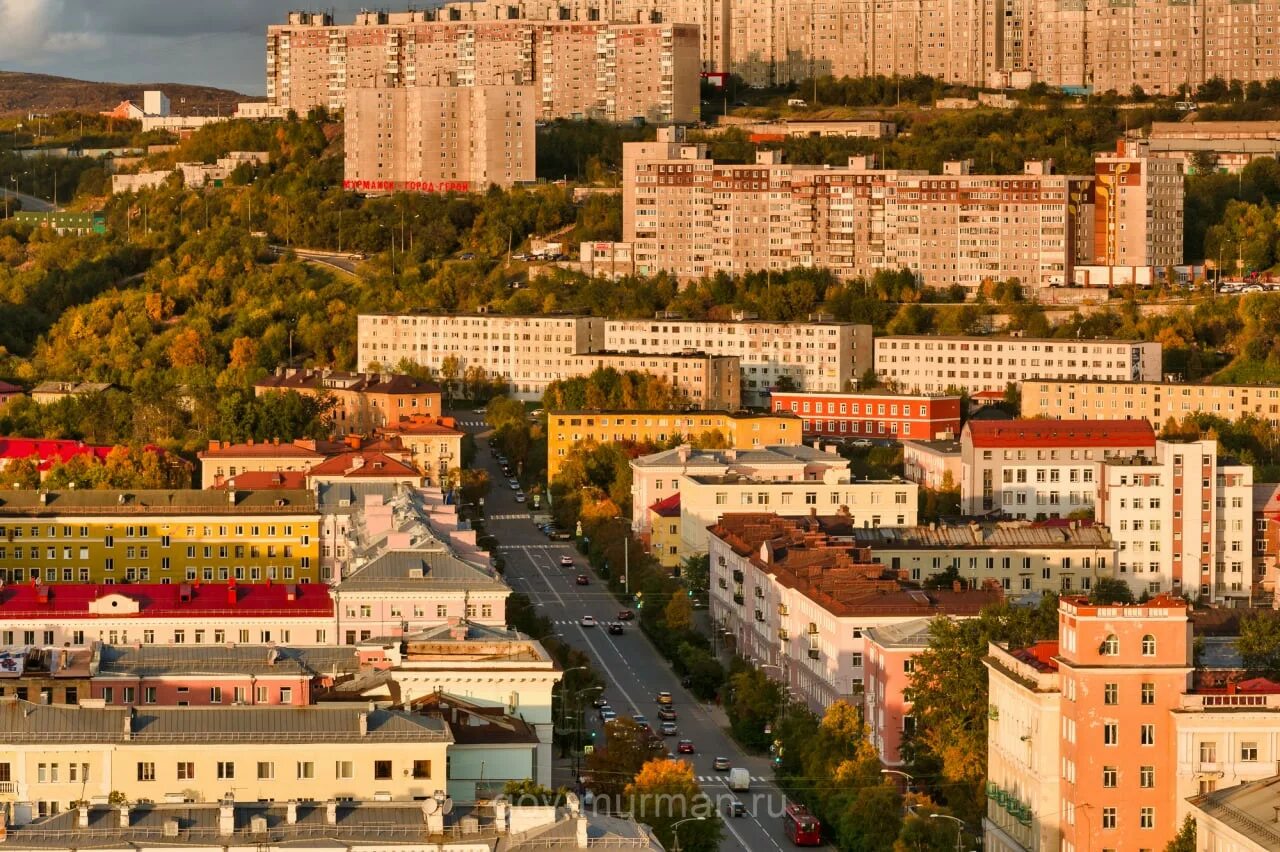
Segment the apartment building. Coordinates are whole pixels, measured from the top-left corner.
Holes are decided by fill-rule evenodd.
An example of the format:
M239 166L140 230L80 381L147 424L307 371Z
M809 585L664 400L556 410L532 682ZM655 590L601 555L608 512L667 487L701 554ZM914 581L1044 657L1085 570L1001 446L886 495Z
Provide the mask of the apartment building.
M1184 173L1194 173L1198 161L1203 157L1209 157L1215 170L1236 174L1256 158L1280 156L1280 121L1197 121L1193 122L1153 122L1147 137L1151 152L1182 162Z
M611 443L622 442L660 444L675 442L692 442L719 436L731 450L759 450L769 447L800 444L801 436L798 419L789 415L754 414L745 412L705 410L699 411L553 411L547 415L548 450L548 481L552 481L579 442ZM647 495L642 489L640 508L648 504L643 501Z
M442 719L358 705L295 707L160 707L132 708L43 705L0 697L0 748L12 779L8 800L35 803L37 816L45 816L91 797L122 793L130 802L163 800L177 790L196 800L219 800L231 785L246 800L308 799L320 801L356 797L373 788L401 801L431 795L446 784L447 753L452 739Z
M537 400L548 383L569 376L579 365L575 356L604 349L604 320L566 315L537 316L393 314L372 314L358 317L358 370L384 369L405 360L437 370L450 358L457 362L459 376L472 368L481 368L489 377L503 377L510 385L511 394L523 400Z
M377 430L378 438L390 440L408 452L408 459L424 476L428 485L440 485L448 479L449 472L461 466L463 440L466 433L459 429L455 419L410 414Z
M1097 465L1114 456L1152 456L1157 442L1151 426L1143 421L969 421L961 434L961 512L972 515L995 511L1014 518L1035 519L1064 517L1093 510L1101 478Z
M1021 388L1021 413L1023 417L1045 417L1057 419L1145 419L1156 429L1161 429L1171 421L1181 421L1193 414L1208 414L1234 422L1251 416L1280 428L1280 387L1237 384L1205 384L1174 381L1168 376L1163 380L1151 381L1044 379L1024 382Z
M743 404L758 407L768 406L768 393L783 380L789 380L798 389L833 392L848 390L872 367L872 328L868 325L828 321L817 315L808 322L767 322L743 315L731 321L687 320L659 315L652 320L610 320L605 323L605 341L608 349L623 352L664 353L693 350L740 359Z
M292 391L307 397L332 399L334 403L331 419L332 430L339 436L354 432L368 435L375 429L393 424L405 417L438 417L442 414L441 391L439 385L409 376L394 373L337 371L326 368L316 369L281 367L254 384L255 396Z
M1253 570L1255 595L1261 602L1269 595L1273 601L1280 586L1280 483L1255 483L1253 487Z
M465 87L529 87L534 91L533 119L588 118L622 122L639 117L656 124L697 122L699 114L700 33L696 22L651 23L611 18L565 20L558 14L544 18L464 16L459 6L443 10L395 12L360 12L352 24L336 24L329 14L292 11L287 23L268 26L266 37L267 97L271 106L304 114L316 106L338 111L350 108L355 90L411 88L426 84Z
M929 440L956 436L960 430L960 397L956 395L900 394L876 390L840 393L824 393L774 390L769 396L773 412L788 412L802 418L804 435L829 438L866 438L904 440L914 437Z
M646 548L649 553L662 567L670 569L678 567L683 563L681 548L681 496L678 491L666 497L658 500L648 507L645 517L645 528L647 532Z
M1268 824L1274 821L1275 804L1280 777L1272 777L1198 795L1190 799L1192 815L1196 824L1196 837L1209 849L1228 848L1248 852L1265 852L1280 841L1280 835Z
M223 486L229 478L244 474L257 473L276 474L295 473L304 479L307 469L346 448L346 443L305 439L284 443L276 441L260 442L250 439L242 443L225 442L216 440L210 441L207 448L196 453L201 465L201 488L206 489Z
M901 766L906 762L901 753L901 743L915 731L915 721L911 713L910 682L914 667L914 658L928 647L932 634L932 619L922 618L904 622L873 627L864 633L865 701L865 717L870 741L885 765L892 767Z
M817 712L839 698L855 704L863 703L865 637L868 629L945 615L969 618L1003 597L998 590L957 591L953 589L922 591L905 588L885 566L870 562L868 552L835 534L823 532L823 525L839 528L848 524L844 518L784 518L768 513L723 515L711 530L709 541L710 575L710 613L713 629L732 651L754 661L754 666L783 683Z
M1009 597L1089 590L1098 579L1114 577L1116 545L1109 529L1097 524L1072 522L1003 521L982 523L954 524L942 523L894 528L852 528L848 533L857 546L870 548L871 558L914 582L922 582L951 571L970 588L1001 588Z
M704 409L722 409L735 411L741 407L741 369L737 356L724 356L684 350L665 354L638 354L630 352L602 351L581 354L565 359L565 378L589 375L597 370L612 369L621 373L630 372L645 373L667 381L678 399L686 400L689 406Z
M926 488L937 490L957 488L962 477L961 446L959 440L910 440L902 439L904 477Z
M47 585L214 581L311 583L320 580L319 516L313 495L306 491L92 490L53 491L13 490L0 494L0 581L42 583Z
M1093 177L1053 175L1052 163L1028 162L1020 175L977 175L969 161L946 163L942 174L876 168L874 156L851 157L846 167L793 166L783 163L779 151L759 151L753 164L714 163L703 144L686 143L682 128L660 128L656 142L625 143L623 161L623 241L632 245L638 275L667 270L686 282L718 273L737 275L753 271L779 271L798 266L821 266L844 278L868 276L881 269L908 269L934 288L958 285L974 290L985 280L1018 279L1031 289L1071 283L1073 265L1093 257ZM1138 215L1127 205L1125 215Z
M344 188L364 192L481 192L492 186L508 189L518 183L535 180L537 91L534 86L508 83L504 85L427 85L351 88L346 93L344 113Z
M1253 565L1254 521L1252 467L1220 455L1215 440L1179 442L1157 441L1153 452L1139 456L1115 455L1104 461L1099 471L1097 519L1109 526L1116 541L1116 576L1127 581L1137 596L1143 593L1199 594L1206 602L1220 603L1233 599L1248 601L1260 576L1255 576Z
M1009 384L1039 379L1083 380L1158 381L1161 376L1162 345L1158 342L979 336L884 336L875 339L875 370L880 381L903 392L930 393L964 390L973 393L984 391L1004 392Z
M1143 140L1120 139L1115 152L1095 155L1094 220L1094 263L1105 266L1169 268L1183 264L1184 200L1183 165L1175 159L1151 156L1149 143Z

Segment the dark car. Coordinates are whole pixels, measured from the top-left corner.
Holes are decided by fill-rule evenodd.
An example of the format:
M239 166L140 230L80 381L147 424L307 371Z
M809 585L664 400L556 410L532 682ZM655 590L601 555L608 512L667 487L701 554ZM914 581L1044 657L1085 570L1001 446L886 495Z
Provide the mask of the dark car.
M746 814L745 804L740 800L735 799L730 806L730 812L733 817L744 817Z
M721 756L717 756L713 762L713 768L717 771L729 771L731 764L729 758Z
M578 574L575 581L577 585L582 586L589 585L589 579L588 575L584 574Z
M573 533L566 530L554 529L547 534L549 538L554 541L566 541L574 539Z
M662 707L656 714L659 720L664 721L677 721L678 716L676 711L668 707Z
M693 742L688 739L681 739L678 744L677 748L677 752L681 754L691 754L695 753L695 747Z
M611 622L608 627L608 633L611 635L623 635L625 631L623 625L619 622Z
M619 611L617 618L620 621L626 621L634 619L634 612L629 609L624 609Z

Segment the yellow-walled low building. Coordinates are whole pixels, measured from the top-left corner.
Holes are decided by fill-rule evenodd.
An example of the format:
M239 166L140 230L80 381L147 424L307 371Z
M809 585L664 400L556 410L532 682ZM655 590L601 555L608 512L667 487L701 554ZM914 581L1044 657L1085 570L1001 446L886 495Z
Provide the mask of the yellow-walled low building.
M795 415L704 410L698 411L555 411L548 413L548 481L553 480L575 444L583 440L601 443L629 441L661 443L699 440L718 433L726 448L747 449L778 445L794 445L802 442L801 420Z
M681 547L681 496L678 492L658 501L648 507L649 553L664 568L677 568L682 564Z
M0 581L17 582L116 584L205 581L284 582L321 582L319 530L320 516L310 490L134 490L0 491Z

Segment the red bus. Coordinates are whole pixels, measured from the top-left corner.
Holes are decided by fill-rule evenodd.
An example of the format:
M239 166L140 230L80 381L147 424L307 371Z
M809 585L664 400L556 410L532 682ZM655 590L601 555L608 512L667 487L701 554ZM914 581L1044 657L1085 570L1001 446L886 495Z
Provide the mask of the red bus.
M798 846L818 846L822 844L820 821L810 813L804 805L798 804L788 804L784 812L783 821L785 833L792 843Z

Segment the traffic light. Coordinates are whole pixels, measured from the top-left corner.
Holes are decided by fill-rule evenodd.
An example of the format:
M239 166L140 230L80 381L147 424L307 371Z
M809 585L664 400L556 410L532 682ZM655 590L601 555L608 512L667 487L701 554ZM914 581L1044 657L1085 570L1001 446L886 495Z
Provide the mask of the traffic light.
M686 593L688 597L692 598L694 594L693 590L690 588L689 590L688 588Z

